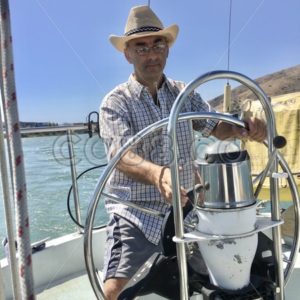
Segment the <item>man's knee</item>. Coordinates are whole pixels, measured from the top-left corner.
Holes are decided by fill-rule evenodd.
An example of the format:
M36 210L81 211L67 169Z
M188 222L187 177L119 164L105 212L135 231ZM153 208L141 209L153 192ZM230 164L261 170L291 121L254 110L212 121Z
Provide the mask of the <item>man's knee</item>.
M107 279L104 284L104 291L105 299L108 300L116 300L121 291L128 281L128 279L124 278L110 278L112 279Z

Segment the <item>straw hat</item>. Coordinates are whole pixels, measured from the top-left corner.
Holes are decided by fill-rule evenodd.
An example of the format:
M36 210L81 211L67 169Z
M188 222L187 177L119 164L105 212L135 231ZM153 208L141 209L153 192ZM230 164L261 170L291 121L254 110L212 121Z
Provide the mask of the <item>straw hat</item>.
M122 52L124 51L127 42L133 39L142 37L147 36L155 36L153 35L164 36L168 41L169 47L175 42L179 29L177 25L175 24L165 28L160 20L152 10L149 6L136 6L131 9L128 17L123 36L110 35L109 39L110 41L116 49Z

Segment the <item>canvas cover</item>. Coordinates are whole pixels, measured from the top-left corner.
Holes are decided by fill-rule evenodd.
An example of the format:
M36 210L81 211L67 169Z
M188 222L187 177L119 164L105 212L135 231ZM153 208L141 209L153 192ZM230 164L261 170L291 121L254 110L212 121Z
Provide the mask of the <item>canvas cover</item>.
M287 141L287 145L280 150L287 162L293 173L300 173L300 92L297 92L274 97L270 98L275 115L278 135L281 135L285 137ZM267 149L264 145L254 142L246 142L245 146L248 151L251 158L251 163L252 173L257 174L261 172L266 165L268 157L267 154ZM263 110L259 100L245 100L243 110L248 114L261 118L265 118ZM280 179L280 187L284 187L288 184L285 179ZM300 175L295 177L298 186L300 186ZM264 186L268 186L268 181L266 181Z

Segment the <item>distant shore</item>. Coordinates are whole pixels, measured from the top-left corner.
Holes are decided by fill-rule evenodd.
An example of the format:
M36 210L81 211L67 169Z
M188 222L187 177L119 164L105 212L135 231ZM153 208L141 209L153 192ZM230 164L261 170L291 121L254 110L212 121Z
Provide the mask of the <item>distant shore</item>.
M49 136L58 135L62 135L66 134L70 129L71 132L75 132L79 134L89 134L98 132L97 124L95 123L88 124L86 123L67 124L59 125L55 125L51 124L50 126L47 125L41 126L42 122L37 126L28 126L22 127L21 125L21 137L23 138L30 137ZM6 138L6 134L4 131L4 135ZM33 123L36 124L38 123Z

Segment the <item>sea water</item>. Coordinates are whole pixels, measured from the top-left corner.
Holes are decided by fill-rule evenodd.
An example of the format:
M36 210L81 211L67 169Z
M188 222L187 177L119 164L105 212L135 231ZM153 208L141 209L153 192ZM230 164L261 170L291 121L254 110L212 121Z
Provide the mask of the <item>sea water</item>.
M66 135L59 136L43 136L23 138L22 140L25 163L25 170L27 189L27 198L29 218L31 243L36 242L45 238L54 238L76 231L77 227L70 218L67 208L67 198L69 190L72 185L68 144ZM74 149L77 175L90 168L104 164L106 164L106 159L104 146L100 138L96 135L91 138L86 134L73 134L72 138ZM80 204L81 218L84 226L87 210L89 204L98 180L103 170L103 167L89 171L78 179L78 188ZM99 200L94 226L104 225L107 221L107 216L104 207L104 201ZM5 224L5 220L2 189L1 185L0 198L0 240L2 241L7 235ZM70 206L74 216L75 216L73 197L71 193L70 202ZM0 247L0 258L3 258L5 252L1 244ZM12 202L12 209L14 205Z

